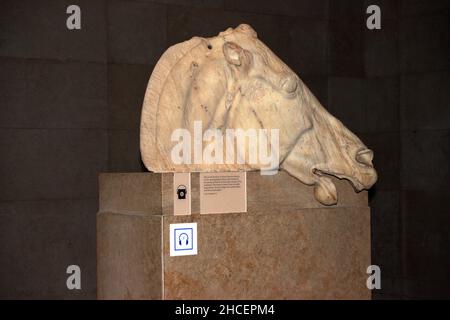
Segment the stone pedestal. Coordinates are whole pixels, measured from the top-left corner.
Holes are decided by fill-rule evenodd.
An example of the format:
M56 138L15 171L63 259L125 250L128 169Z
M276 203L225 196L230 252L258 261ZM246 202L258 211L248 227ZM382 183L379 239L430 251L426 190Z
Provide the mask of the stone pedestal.
M331 207L322 206L314 199L312 187L307 186L283 172L273 176L262 176L257 172L248 172L247 177L248 213L213 214L199 215L199 174L193 173L191 177L192 216L173 216L173 174L135 173L100 175L100 208L97 217L98 299L370 299L371 294L366 285L366 270L370 264L370 211L367 205L367 192L355 193L348 182L335 180L339 196L339 204ZM198 256L169 257L169 224L183 222L198 222Z

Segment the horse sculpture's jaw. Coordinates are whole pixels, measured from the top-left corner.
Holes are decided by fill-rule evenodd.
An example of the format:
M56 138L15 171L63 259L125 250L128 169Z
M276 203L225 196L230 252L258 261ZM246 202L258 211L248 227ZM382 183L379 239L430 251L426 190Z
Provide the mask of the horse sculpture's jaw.
M336 188L327 174L350 180L357 191L373 185L377 178L372 162L373 153L351 132L338 120L328 113L294 72L287 66L258 39L255 31L249 25L241 25L235 29L229 29L212 38L195 38L169 48L160 59L151 76L144 101L141 119L141 154L147 168L154 172L265 170L282 168L304 183L315 186L314 194L322 204L331 205L337 202ZM256 138L257 148L252 150L252 138ZM245 136L240 141L239 133ZM200 136L196 130L200 127Z

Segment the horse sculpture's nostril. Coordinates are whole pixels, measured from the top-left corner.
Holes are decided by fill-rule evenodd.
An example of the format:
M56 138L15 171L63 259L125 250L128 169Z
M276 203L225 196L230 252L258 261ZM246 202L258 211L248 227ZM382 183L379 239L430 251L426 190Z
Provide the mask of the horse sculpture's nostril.
M356 155L356 160L360 163L369 166L373 166L372 161L373 157L373 153L372 150L368 149L365 149L358 151Z

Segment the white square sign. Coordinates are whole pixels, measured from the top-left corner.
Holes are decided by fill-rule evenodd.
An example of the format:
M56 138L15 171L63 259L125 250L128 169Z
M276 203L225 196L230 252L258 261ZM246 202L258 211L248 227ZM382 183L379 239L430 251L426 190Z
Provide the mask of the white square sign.
M181 223L177 224L170 224L170 256L178 256L197 255L197 223Z

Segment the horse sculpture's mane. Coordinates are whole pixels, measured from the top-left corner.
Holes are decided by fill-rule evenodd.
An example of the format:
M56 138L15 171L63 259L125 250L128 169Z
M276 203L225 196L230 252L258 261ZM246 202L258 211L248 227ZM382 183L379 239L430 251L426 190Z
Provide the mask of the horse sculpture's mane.
M160 112L160 98L163 92L163 89L174 66L189 52L196 46L202 42L201 38L195 37L190 40L171 46L162 56L159 60L152 73L145 95L141 117L141 135L140 139L141 145L141 149L149 150L149 152L142 153L143 161L148 166L150 171L160 171L165 169L160 167L158 159L162 157L159 144L157 132L159 126L158 119ZM154 134L149 134L151 132Z

